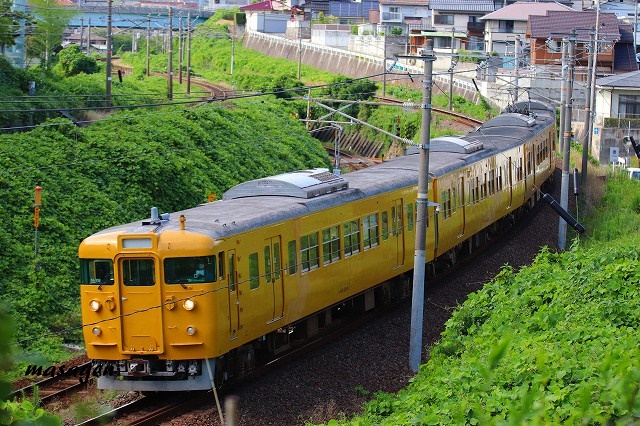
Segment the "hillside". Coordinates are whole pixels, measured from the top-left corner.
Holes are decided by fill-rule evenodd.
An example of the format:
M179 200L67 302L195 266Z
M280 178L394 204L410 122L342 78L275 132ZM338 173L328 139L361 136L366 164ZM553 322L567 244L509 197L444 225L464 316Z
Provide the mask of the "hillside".
M52 120L29 132L0 135L0 206L9 223L0 230L0 243L7 254L0 259L0 304L7 305L19 332L17 340L24 349L55 359L62 357L60 342L80 342L77 247L81 240L92 233L109 226L149 217L150 208L155 206L163 213L191 207L206 201L210 193L220 196L225 190L242 181L298 169L329 166L328 156L318 141L309 136L300 122L292 118L288 105L278 101L263 103L258 100L245 100L240 102L216 104L189 110L177 109L117 113L86 128L77 127L65 119ZM36 238L33 222L33 197L36 184L42 187L42 202L37 239L37 257L34 258Z

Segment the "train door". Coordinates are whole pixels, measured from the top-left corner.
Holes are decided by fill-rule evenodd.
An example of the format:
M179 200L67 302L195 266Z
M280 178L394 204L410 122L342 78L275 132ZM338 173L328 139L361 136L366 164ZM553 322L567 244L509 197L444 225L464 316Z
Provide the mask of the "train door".
M396 267L404 266L404 243L403 220L403 199L397 199L392 201L391 214L391 219L392 237L395 241L396 247Z
M229 250L227 253L227 277L229 297L230 340L235 340L238 336L238 331L240 323L240 303L238 294L235 250Z
M156 271L157 258L151 257L137 258L131 257L117 259L119 274L118 282L120 294L121 314L121 338L122 352L127 353L154 352L163 353L162 313L162 309L147 309L151 306L162 306L160 285L158 281L159 275Z
M270 284L272 287L271 291L273 303L273 314L272 319L269 323L277 321L283 317L284 303L284 297L282 271L281 252L281 240L280 236L275 236L265 240L264 248L265 281L268 287Z

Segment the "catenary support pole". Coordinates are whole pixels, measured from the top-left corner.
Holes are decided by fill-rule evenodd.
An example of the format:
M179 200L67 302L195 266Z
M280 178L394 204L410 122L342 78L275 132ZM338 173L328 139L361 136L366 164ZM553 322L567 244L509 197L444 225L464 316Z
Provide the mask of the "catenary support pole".
M561 199L560 206L566 211L568 211L569 175L570 154L570 150L572 130L571 121L572 123L573 91L573 83L575 64L575 54L576 32L573 29L568 41L568 59L567 63L568 67L567 73L568 85L567 83L566 103L564 119L563 152L563 159L561 181ZM567 222L562 216L559 220L559 227L558 246L561 250L565 249L566 244Z
M167 95L169 100L173 99L173 88L172 79L173 75L172 60L173 60L172 55L173 47L172 49L173 42L172 37L173 17L172 13L174 8L169 7L168 16L168 71L167 75L168 95Z
M432 41L428 38L423 51L424 71L421 134L417 203L417 219L414 262L410 340L409 364L414 373L418 371L421 363L422 347L423 321L426 250L426 233L428 221L428 193L430 136L432 77L433 63L435 59L433 52Z
M594 67L594 58L596 46L595 37L595 30L592 30L590 34L591 38L589 55L588 57L587 76L587 80L585 96L585 109L584 128L582 146L583 155L582 156L581 168L582 172L581 177L581 184L582 188L586 185L586 181L588 162L589 136L591 129L592 116L591 99L592 68Z

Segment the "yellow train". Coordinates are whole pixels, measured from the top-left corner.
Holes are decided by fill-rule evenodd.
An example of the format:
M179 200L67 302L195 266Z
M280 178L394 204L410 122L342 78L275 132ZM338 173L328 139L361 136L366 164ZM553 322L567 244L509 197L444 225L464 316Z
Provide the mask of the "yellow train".
M416 228L416 205L419 155L408 155L339 177L323 169L299 171L243 183L227 191L220 200L175 213L159 215L154 208L150 219L104 230L85 239L80 246L82 320L87 353L100 367L98 385L102 389L161 391L208 389L249 371L260 357L273 355L289 347L292 339L311 336L338 316L343 306L365 310L409 292ZM520 102L464 137L442 137L431 140L429 200L435 205L428 208L427 239L428 272L449 263L479 246L522 208L540 199L540 188L551 176L555 167L556 131L554 110L539 101Z

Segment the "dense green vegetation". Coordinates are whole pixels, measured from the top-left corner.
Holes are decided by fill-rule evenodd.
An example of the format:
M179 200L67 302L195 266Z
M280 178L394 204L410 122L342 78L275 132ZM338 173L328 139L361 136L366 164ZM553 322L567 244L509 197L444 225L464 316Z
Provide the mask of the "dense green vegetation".
M228 188L241 181L297 169L329 165L327 154L318 142L307 134L301 123L291 117L292 113L285 101L262 102L258 100L247 100L227 106L216 105L186 110L170 110L116 114L86 128L76 127L65 119L52 120L30 132L1 135L0 178L0 196L3 212L10 222L0 230L0 243L13 253L0 259L0 301L7 304L20 332L17 337L22 347L55 358L63 356L59 348L62 341L80 341L77 283L77 247L81 239L102 228L148 217L150 207L157 206L162 213L187 208L206 201L208 194L215 193L219 196ZM41 218L38 233L38 257L34 260L33 189L37 184L43 187Z
M637 344L640 333L640 277L638 239L640 232L640 184L621 176L608 179L606 194L589 224L590 236L575 241L569 250L560 254L543 249L532 265L517 272L507 265L495 279L469 298L452 316L440 341L431 351L430 358L406 389L395 395L381 393L364 408L363 415L350 420L331 420L330 425L494 424L637 424L640 420L640 349Z

